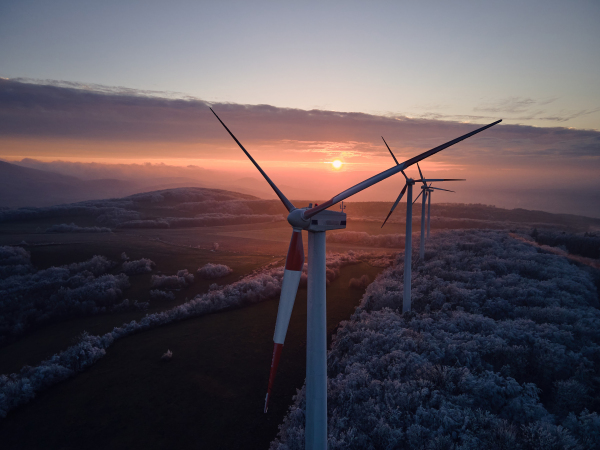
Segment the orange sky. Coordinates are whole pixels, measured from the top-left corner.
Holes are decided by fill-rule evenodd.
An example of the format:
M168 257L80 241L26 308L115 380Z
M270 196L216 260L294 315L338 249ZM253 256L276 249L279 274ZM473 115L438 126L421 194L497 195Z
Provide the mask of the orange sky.
M11 162L29 158L48 163L54 161L80 162L89 165L48 165L39 167L85 177L176 176L201 179L208 185L226 183L242 177L261 177L202 101L156 98L130 92L123 94L0 80L0 157ZM394 164L381 139L382 134L399 160L404 160L475 129L478 124L314 110L308 111L260 105L239 105L227 103L211 105L277 184L294 191L292 198L326 198ZM422 168L426 176L468 178L467 182L456 185L457 194L437 193L438 201L477 202L502 206L518 206L558 211L569 202L570 196L581 203L586 196L590 197L589 208L596 214L599 203L595 203L600 182L600 133L596 131L500 124L423 162ZM393 200L402 186L402 179L398 177L362 193L354 200ZM329 162L338 159L345 163L340 170L334 170ZM417 177L416 168L410 168L407 175ZM265 195L271 195L264 184Z

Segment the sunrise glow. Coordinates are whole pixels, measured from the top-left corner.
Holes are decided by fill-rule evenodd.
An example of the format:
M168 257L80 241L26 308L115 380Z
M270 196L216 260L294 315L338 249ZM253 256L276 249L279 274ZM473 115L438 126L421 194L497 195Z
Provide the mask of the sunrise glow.
M342 166L342 162L340 160L336 160L332 162L333 167L336 169L340 169Z

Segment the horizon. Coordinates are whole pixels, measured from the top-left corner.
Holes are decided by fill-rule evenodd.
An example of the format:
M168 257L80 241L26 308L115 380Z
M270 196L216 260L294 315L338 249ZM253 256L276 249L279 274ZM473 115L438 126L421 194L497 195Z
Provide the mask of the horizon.
M176 100L149 96L133 90L122 93L0 80L0 158L8 162L89 180L108 178L148 182L158 176L187 178L208 187L222 188L243 178L258 179L254 168L212 115L206 102L199 100ZM261 105L213 104L226 123L271 177L292 195L305 198L326 198L394 165L381 136L385 138L399 160L404 160L476 128L475 124L435 119L414 119L328 111L307 111ZM559 127L537 127L502 123L423 161L421 167L426 176L465 178L466 182L445 185L457 193L437 192L436 197L441 202L490 204L505 208L521 208L599 217L600 213L600 150L600 132ZM394 201L403 181L392 178L357 195L359 201ZM273 198L268 185L260 180L252 188L260 197ZM408 176L417 177L416 167L407 169ZM337 170L331 163L339 160L342 166Z

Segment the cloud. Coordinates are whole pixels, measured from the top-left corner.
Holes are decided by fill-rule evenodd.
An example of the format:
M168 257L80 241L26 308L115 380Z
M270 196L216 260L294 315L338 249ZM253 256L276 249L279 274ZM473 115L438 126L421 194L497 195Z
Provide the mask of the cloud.
M212 158L216 147L222 147L237 156L237 151L208 108L209 104L201 99L166 97L160 93L64 83L34 84L10 80L0 80L0 138L50 138L134 142L196 143L195 156L206 157L209 145ZM483 105L477 108L493 115L449 116L431 113L420 119L401 116L379 116L362 113L280 108L268 105L246 105L212 102L212 106L242 141L272 148L273 154L283 160L282 150L331 153L350 152L349 156L369 154L383 158L387 157L380 136L384 135L394 150L415 153L430 148L473 130L475 125L464 120L485 124L506 114L520 114L523 121L530 107L546 105L553 100L539 101L528 98L511 98ZM460 149L487 148L502 152L517 146L532 156L550 146L559 149L561 155L569 155L572 148L591 148L587 156L599 157L600 131L552 127L546 128L517 125L499 125L461 144ZM535 112L535 117L557 122L594 111L566 111L562 114L545 115ZM445 154L457 154L454 150Z
M472 109L478 111L492 113L522 113L534 106L540 105L546 105L554 102L557 98L553 98L542 101L537 101L531 98L517 97L511 97L487 103L485 103Z

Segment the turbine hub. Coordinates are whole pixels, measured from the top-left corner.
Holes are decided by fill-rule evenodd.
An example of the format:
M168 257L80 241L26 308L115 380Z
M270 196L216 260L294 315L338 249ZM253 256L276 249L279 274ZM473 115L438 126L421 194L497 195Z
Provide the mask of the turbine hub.
M290 224L293 228L302 229L308 229L310 224L310 220L303 217L303 212L308 208L303 208L299 209L295 209L291 211L288 215L287 219Z

